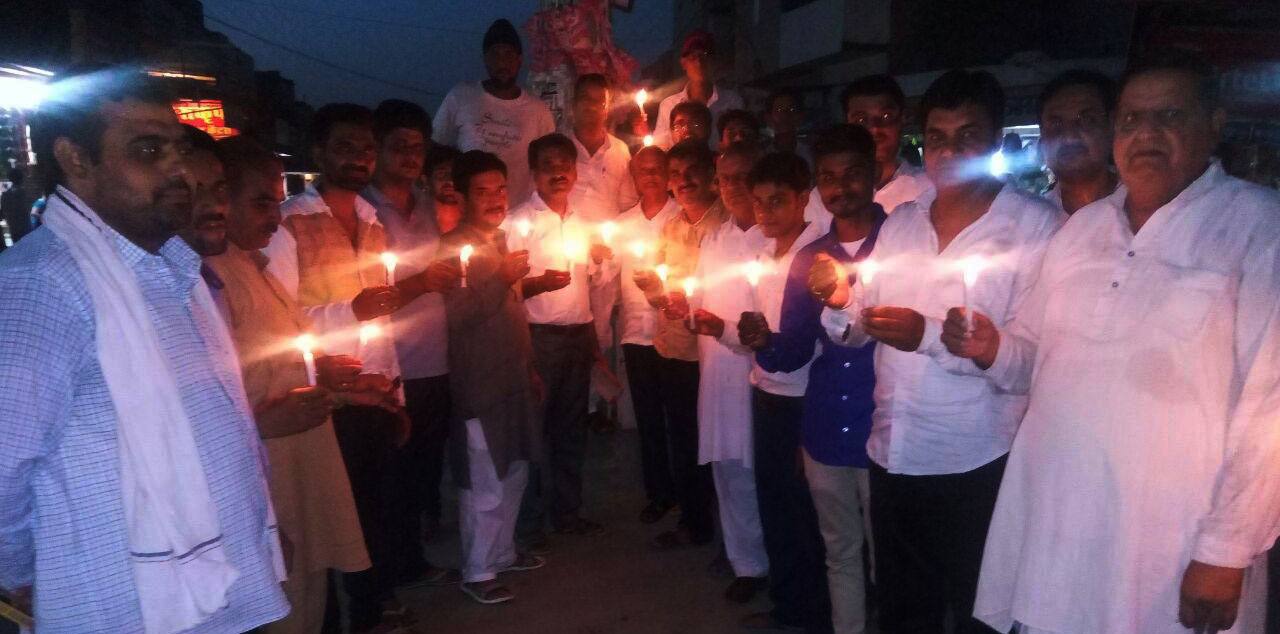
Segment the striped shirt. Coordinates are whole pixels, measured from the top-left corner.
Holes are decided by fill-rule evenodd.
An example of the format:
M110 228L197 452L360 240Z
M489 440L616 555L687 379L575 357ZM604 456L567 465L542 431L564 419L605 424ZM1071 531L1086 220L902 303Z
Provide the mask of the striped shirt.
M93 306L86 284L65 243L43 227L0 256L0 447L0 585L7 589L35 585L35 619L41 633L142 632L143 624L134 580L122 499L116 413L98 361ZM272 567L265 482L254 425L223 390L205 343L216 324L205 322L192 310L194 285L199 281L200 259L177 237L153 256L117 235L115 242L137 279L186 409L225 540L226 552L239 575L228 591L228 605L189 632L238 634L283 617L289 610Z

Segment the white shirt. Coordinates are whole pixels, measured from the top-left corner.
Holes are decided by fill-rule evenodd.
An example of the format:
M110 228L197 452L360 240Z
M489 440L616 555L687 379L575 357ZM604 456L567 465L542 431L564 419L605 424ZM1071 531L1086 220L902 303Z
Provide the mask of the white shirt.
M572 139L577 149L577 167L578 179L570 195L570 206L588 220L594 222L613 220L620 213L636 205L639 199L629 169L631 154L627 145L611 134L607 136L605 144L598 148L595 154L591 155L574 134L570 131L567 135Z
M707 336L698 336L700 371L698 406L699 436L699 464L716 461L739 460L747 467L753 466L753 456L750 372L754 353L739 342L737 326L741 313L756 310L745 275L745 265L756 258L764 248L766 240L756 229L743 231L731 217L705 237L699 255L697 278L703 281L692 304L714 313L725 322L723 335L717 339Z
M664 207L652 218L646 218L639 204L617 217L618 237L615 241L614 252L615 260L618 264L621 292L621 304L618 319L621 343L652 346L658 314L645 298L645 294L633 282L634 271L652 269L662 227L679 212L680 208L674 197L669 197ZM644 245L643 255L637 257L631 248L633 244Z
M960 262L971 256L982 256L990 264L977 278L972 306L999 326L1009 322L1036 278L1045 247L1067 216L1041 199L1005 184L984 215L960 232L941 253L930 215L933 193L901 206L884 222L871 258L882 266L867 289L857 283L855 301L844 311L824 309L822 319L833 341L861 347L869 340L858 321L861 308L880 305L912 308L927 319L923 338L916 352L904 352L887 345L876 346L875 412L868 447L869 458L892 473L919 475L963 473L984 465L1007 453L1026 405L1026 397L1001 391L983 378L952 373L953 367L969 362L949 355L940 341L941 325L949 308L966 305Z
M710 135L710 146L713 150L718 147L719 138L717 127L720 115L729 110L745 108L744 101L736 91L713 85L712 95L706 104L712 115ZM660 103L658 113L658 121L654 124L653 133L655 144L667 150L673 145L670 117L670 113L675 106L690 100L687 83L684 89L663 99Z
M1230 632L1259 632L1265 571L1260 556L1280 534L1280 238L1280 194L1226 175L1217 162L1133 234L1124 210L1125 188L1079 210L1050 243L1038 283L1014 319L1002 327L998 360L983 377L1005 390L1030 391L1030 404L1012 450L988 537L975 614L998 629L1016 619L1036 628L1066 634L1105 632L1168 634L1188 632L1177 623L1180 580L1190 559L1221 567L1248 568L1240 619Z
M364 372L379 373L393 379L401 374L395 347L391 317L385 316L363 322L357 320L352 308L354 297L344 301L314 306L303 306L302 310L312 321L324 352L329 355L351 355L363 360ZM285 289L296 297L300 282L296 240L288 230L277 231L263 252L269 259L267 268L280 282ZM282 218L298 215L321 213L333 214L316 188L309 184L303 192L285 201L281 206ZM355 210L359 221L380 226L374 207L362 198L355 196ZM360 327L366 323L379 327L381 335L362 345L359 338ZM369 287L385 285L385 279L365 279L364 286Z
M886 214L890 213L902 203L912 201L933 190L933 185L922 169L899 158L899 165L892 179L883 187L875 191L873 200L882 207ZM810 200L805 210L805 221L818 223L824 233L829 231L832 220L832 216L823 203L816 187L811 190Z
M757 254L765 272L761 277L756 293L757 311L763 313L771 330L776 331L780 328L782 303L791 266L798 251L827 233L814 223L809 223L793 243L788 251L780 257L774 257L776 250L776 239L763 238L759 224L750 230L759 235L764 244ZM774 395L792 397L803 397L807 386L808 374L812 359L802 367L792 372L769 373L755 363L753 354L750 379L753 386ZM815 343L815 358L821 344Z
M525 90L514 100L500 99L486 92L479 82L460 84L451 89L442 102L433 120L433 142L453 146L462 151L483 150L495 154L506 164L507 174L508 198L512 201L525 201L533 192L527 154L529 142L555 131L554 121L547 104Z
M528 320L530 324L575 325L592 323L590 288L608 280L589 257L590 244L599 241L597 225L585 221L571 206L563 219L559 214L549 209L541 197L535 192L528 201L512 209L502 227L506 232L509 251L529 250L530 277L535 277L550 269L571 272L571 281L567 287L549 292L544 292L524 300ZM528 219L531 229L528 238L521 236L515 225L521 219Z

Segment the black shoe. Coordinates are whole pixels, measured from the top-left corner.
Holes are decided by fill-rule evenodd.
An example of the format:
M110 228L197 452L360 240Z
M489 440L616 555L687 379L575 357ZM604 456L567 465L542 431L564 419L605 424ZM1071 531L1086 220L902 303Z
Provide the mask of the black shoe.
M729 602L740 604L744 604L750 602L760 590L764 588L767 581L765 577L738 577L726 588L725 597Z
M650 524L658 522L670 512L675 505L669 502L651 502L640 511L639 522L646 524Z

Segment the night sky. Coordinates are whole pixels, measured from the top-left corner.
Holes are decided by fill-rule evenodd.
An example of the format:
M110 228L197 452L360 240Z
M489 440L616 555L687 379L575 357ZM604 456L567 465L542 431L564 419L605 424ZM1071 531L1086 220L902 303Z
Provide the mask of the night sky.
M276 70L295 81L297 96L315 106L334 101L353 101L371 106L388 97L404 98L420 103L433 112L447 90L457 82L484 78L480 46L484 31L495 18L505 17L519 29L539 5L538 0L203 0L207 28L226 34L237 46L255 58L257 70ZM670 46L672 29L672 0L635 0L632 14L613 10L615 42L636 57L642 68ZM386 81L360 77L325 65L300 53Z

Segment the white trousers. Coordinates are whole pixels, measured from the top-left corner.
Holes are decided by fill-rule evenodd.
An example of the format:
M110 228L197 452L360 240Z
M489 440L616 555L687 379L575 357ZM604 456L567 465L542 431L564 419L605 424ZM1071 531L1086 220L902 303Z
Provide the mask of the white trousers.
M804 455L805 475L810 488L826 550L826 563L835 634L863 634L866 628L865 584L862 547L865 537L869 546L871 534L869 512L869 471L864 468L825 465L813 459L806 451ZM874 576L874 557L871 568Z
M514 541L514 531L522 497L528 479L528 461L517 461L508 466L506 478L499 479L485 440L480 421L472 418L466 422L470 488L459 488L459 518L463 557L463 581L470 583L488 581L495 578L499 570L514 563L517 558Z
M766 577L769 570L769 561L764 545L756 489L754 470L745 466L738 459L711 462L716 492L718 497L723 539L728 559L737 577Z

